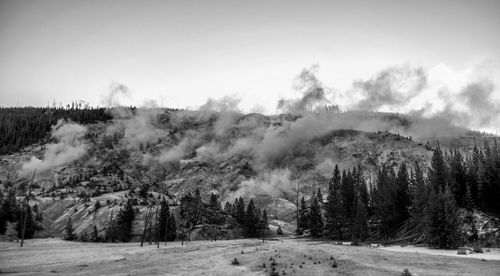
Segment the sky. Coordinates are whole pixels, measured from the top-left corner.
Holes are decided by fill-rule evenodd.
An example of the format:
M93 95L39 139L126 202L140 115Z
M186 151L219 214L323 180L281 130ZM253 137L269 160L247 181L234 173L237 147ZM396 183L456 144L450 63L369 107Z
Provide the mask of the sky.
M500 1L404 1L180 1L60 1L0 0L0 106L45 106L53 102L66 104L72 101L82 100L94 105L102 105L104 97L115 83L126 85L132 93L123 103L139 106L154 99L159 105L180 108L201 106L209 98L220 98L228 94L241 99L240 108L246 111L274 113L278 99L300 97L292 84L302 69L318 65L317 76L324 85L342 93L349 93L355 81L373 78L379 71L396 66L422 67L433 80L446 82L453 89L461 90L469 78L487 77L496 83L500 78Z

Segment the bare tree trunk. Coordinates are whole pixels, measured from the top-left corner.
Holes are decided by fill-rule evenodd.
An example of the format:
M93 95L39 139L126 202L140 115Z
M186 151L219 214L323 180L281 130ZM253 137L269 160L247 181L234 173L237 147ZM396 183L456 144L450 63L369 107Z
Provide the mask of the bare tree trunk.
M155 229L156 233L155 231L155 236L157 247L158 248L159 248L160 240L159 242L160 232L158 221L158 209L160 208L156 207L156 214L155 218L156 217Z
M148 227L149 219L149 215L151 207L147 207L149 208L147 209L145 218L144 222L144 226L143 233L141 239L141 245L139 246L143 247L144 240L146 232Z
M167 215L166 223L165 228L165 237L164 235L165 242L165 246L167 246L168 230L169 223L170 211ZM168 202L167 203L168 205Z
M296 199L296 226L298 232L299 229L299 182L297 182L297 186Z
M29 191L24 200L25 202L25 206L23 226L22 231L20 248L21 247L24 245L25 232L26 230L27 219L27 215L29 203L29 198L31 195L31 191L32 183L33 183L36 172L36 170L35 170L32 177L31 181L29 185Z
M109 229L113 230L112 229L113 223L113 213L114 209L112 208L110 216L110 222L108 228L108 234L110 230ZM110 242L110 239L107 240Z

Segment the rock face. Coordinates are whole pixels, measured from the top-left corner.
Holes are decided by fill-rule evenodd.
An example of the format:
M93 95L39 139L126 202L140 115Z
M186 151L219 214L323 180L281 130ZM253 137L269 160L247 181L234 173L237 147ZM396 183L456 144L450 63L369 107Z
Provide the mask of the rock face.
M240 196L246 199L253 198L257 207L266 210L271 220L276 221L275 225L293 225L295 220L296 186L300 187L299 196L308 195L319 188L325 190L334 167L337 163L341 169L348 169L359 165L364 169L367 182L373 181L377 166L381 164L395 166L405 161L411 169L417 162L425 167L429 164L432 153L429 147L402 136L386 132L370 132L340 129L345 123L340 125L319 116L298 116L293 115L267 116L256 114L241 115L232 111L227 113L174 111L143 111L119 116L109 122L86 125L87 132L82 141L87 153L80 159L37 172L33 190L38 200L37 204L43 213L45 230L44 235L61 235L67 221L71 216L76 233L90 232L95 224L101 235L109 223L111 212L117 213L121 204L129 200L128 191L138 192L145 188L151 192L168 194L172 205L178 204L178 199L185 194L199 189L206 202L211 193L217 194L222 201L231 201ZM33 156L43 160L49 141L28 147L15 154L0 156L0 186L10 181L17 187L25 184L28 177L21 175L21 166ZM146 207L147 199L135 205L137 222L133 227L133 233L139 236ZM102 206L94 211L94 202L98 200Z

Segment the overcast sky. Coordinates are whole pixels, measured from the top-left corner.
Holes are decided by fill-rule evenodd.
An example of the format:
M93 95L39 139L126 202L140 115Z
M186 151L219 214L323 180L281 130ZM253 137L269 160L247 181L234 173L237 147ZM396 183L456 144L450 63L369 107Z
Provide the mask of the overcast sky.
M260 106L272 113L279 97L300 97L292 89L293 80L303 68L319 63L318 77L325 85L342 91L348 90L354 80L370 78L384 68L401 65L420 66L454 80L473 70L491 71L493 76L497 76L500 62L500 1L208 1L36 1L0 0L0 106L27 105L46 105L54 100L65 104L74 100L84 100L97 105L114 81L130 87L134 94L130 100L137 106L147 99L154 99L164 106L181 107L202 105L209 97L218 98L232 93L242 98L241 107L247 110Z

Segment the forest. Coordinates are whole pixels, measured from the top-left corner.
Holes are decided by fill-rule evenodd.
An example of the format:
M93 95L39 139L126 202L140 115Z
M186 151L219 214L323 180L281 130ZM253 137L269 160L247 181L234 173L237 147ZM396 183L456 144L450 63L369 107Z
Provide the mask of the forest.
M409 240L413 242L424 242L433 247L446 248L455 248L478 241L473 221L473 210L479 210L496 216L500 215L500 205L497 199L500 197L500 170L499 147L496 139L491 147L485 139L484 145L481 149L476 145L471 154L464 156L457 150L443 151L439 145L433 151L431 167L427 169L427 177L424 176L424 169L417 163L411 171L404 162L396 169L384 165L378 169L377 177L375 183L367 183L363 177L362 169L358 167L342 171L336 166L328 186L326 199L324 203L321 188L306 202L302 196L299 210L298 233L307 228L311 235L318 237L324 236L336 240L351 240L356 243L368 240L390 242ZM462 229L464 225L472 226L472 235L467 237Z
M78 123L86 124L101 121L106 121L112 119L111 115L106 112L106 108L100 107L93 107L74 102L63 107L0 107L0 144L0 154L9 154L18 151L24 147L38 142L47 136L53 125L60 119L68 119Z

